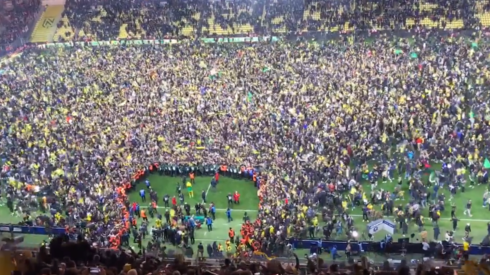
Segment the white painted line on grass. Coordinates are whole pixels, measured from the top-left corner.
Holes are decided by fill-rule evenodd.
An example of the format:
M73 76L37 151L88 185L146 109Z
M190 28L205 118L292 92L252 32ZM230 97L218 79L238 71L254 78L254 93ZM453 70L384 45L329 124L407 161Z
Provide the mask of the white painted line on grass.
M258 210L251 210L239 209L235 209L231 208L232 212L234 211L239 212L258 212ZM156 207L159 209L166 209L166 208L170 209L169 207L159 206ZM225 211L228 209L220 208L215 209L218 211ZM140 206L140 208L148 208L148 206Z
M210 183L205 193L205 198L207 198L208 193L211 187L211 183ZM204 202L203 200L202 203Z
M459 219L457 220L463 221L467 221L482 222L489 222L490 220L478 219ZM349 216L356 217L362 217L362 215L357 214L353 214Z
M224 239L208 238L195 238L196 241L225 241L229 239Z

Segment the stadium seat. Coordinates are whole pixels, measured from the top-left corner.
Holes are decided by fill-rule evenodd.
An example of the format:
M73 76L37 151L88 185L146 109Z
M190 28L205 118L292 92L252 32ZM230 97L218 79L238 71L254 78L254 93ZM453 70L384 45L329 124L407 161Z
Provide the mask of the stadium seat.
M66 41L70 40L74 38L74 31L71 25L70 24L68 17L66 15L61 18L54 36L53 41Z

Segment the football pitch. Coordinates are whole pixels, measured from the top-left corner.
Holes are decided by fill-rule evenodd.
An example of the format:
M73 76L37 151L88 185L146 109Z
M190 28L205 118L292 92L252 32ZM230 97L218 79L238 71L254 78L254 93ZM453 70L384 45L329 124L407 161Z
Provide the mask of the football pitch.
M259 200L257 196L257 190L251 180L243 179L236 179L220 176L219 182L216 188L211 188L211 184L212 177L206 176L201 177L196 177L193 185L194 197L190 199L186 189L182 189L185 198L184 202L189 204L191 208L191 214L195 214L194 204L198 203L202 203L202 192L206 193L206 209L209 209L210 204L214 203L216 210L216 220L213 221L213 231L208 231L205 225L195 231L196 243L201 242L205 245L216 241L224 246L224 242L228 239L228 231L230 227L234 229L235 233L239 234L243 220L244 213L246 212L252 221L256 219ZM158 212L162 214L167 210L163 206L163 197L167 194L171 197L176 196L178 204L180 204L177 191L177 185L182 185L182 177L159 176L156 173L149 176L151 188L157 192L159 201L158 204ZM226 215L226 211L228 206L227 195L236 191L240 194L240 204L232 204L231 210L233 221L229 222ZM141 182L137 186L135 191L129 194L129 200L132 202L137 202L144 206L148 204L148 194L146 203L142 203L139 194L139 190L146 189L145 183Z
M200 242L206 245L216 241L224 246L224 242L228 239L228 231L230 227L239 235L244 213L248 214L252 220L256 219L258 206L257 190L252 181L248 179L239 179L221 176L217 188L211 188L211 176L196 177L193 187L194 193L194 198L189 198L187 190L182 189L186 201L191 207L191 214L195 213L194 204L202 202L201 192L206 192L207 208L211 202L215 204L217 211L212 231L208 231L205 226L195 231L196 245ZM453 228L450 219L451 204L457 207L456 214L460 220L455 235L455 241L461 243L464 236L464 227L467 223L471 224L473 244L479 244L487 234L487 225L490 220L490 212L487 207L483 208L483 194L487 186L478 185L473 188L466 187L466 192L458 191L453 200L449 201L449 193L446 189L438 191L446 194L446 209L442 214L439 224L441 233L439 240L444 239L444 233ZM165 210L162 199L164 195L176 196L179 204L177 193L177 184L182 184L182 177L161 176L155 173L148 176L152 189L158 193L158 212L163 214ZM355 222L354 226L361 236L367 236L366 225L362 220L362 210L358 207L354 209L349 209L349 213L354 217ZM229 222L226 216L227 202L227 195L236 191L240 192L240 204L233 204L231 209L233 221ZM146 207L150 201L147 191L147 202L143 203L139 195L139 189L147 189L143 179L129 195L130 202L137 202ZM7 208L3 205L0 209L0 216L4 223L17 223L21 218L10 215ZM47 238L46 236L25 235L25 245L37 245ZM410 242L420 242L418 227L411 222L407 236L414 235ZM472 217L462 215L468 198L473 200ZM426 218L424 228L427 232L430 240L433 240L433 227L431 221ZM405 191L405 200L396 200L395 205L405 205L408 201L408 183L404 182L402 187ZM380 182L377 187L390 191L394 189L396 181L384 183ZM378 240L384 238L384 233L378 233L374 238ZM428 209L423 209L421 215L428 217ZM427 182L429 174L423 174L423 182ZM396 233L394 239L402 237L401 233ZM154 224L155 219L150 219L150 225ZM345 240L344 234L337 240ZM336 235L332 234L331 239L336 240ZM132 246L136 247L131 238L130 242ZM308 251L300 250L300 255ZM376 204L375 208L379 210L380 206ZM364 188L369 188L367 182ZM151 239L147 236L145 242ZM318 238L324 237L319 233ZM390 220L394 217L385 217Z

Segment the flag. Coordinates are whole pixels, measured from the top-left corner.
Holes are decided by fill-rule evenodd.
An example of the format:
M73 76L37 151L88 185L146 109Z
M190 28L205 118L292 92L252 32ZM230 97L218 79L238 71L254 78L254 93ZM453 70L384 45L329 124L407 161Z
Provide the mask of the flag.
M483 166L485 169L490 169L490 160L489 162L488 158L485 158Z
M266 67L265 66L262 70L262 72L266 72L270 70L270 68Z
M417 53L413 52L410 54L410 57L413 59L419 58L418 57Z
M395 49L394 52L395 55L398 55L403 53L403 51L399 49Z
M7 173L10 169L9 165L5 164L4 164L2 168L2 173Z
M209 77L212 81L213 80L217 79L217 76L218 72L216 68L214 68L210 70Z
M430 173L429 178L429 182L433 183L436 182L436 178L437 176L434 170L433 169Z
M250 102L252 101L253 95L250 91L249 91L247 95L247 101Z

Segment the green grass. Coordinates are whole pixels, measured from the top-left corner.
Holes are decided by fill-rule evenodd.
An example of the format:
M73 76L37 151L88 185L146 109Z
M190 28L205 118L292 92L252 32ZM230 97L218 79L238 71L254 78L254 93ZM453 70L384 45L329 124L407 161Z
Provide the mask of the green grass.
M458 227L455 233L455 240L460 243L465 234L464 227L467 223L471 224L472 233L469 235L474 237L473 243L480 243L483 238L487 235L487 223L490 222L490 212L487 207L482 209L483 201L483 194L487 187L484 185L476 185L474 189L469 187L469 179L466 184L466 189L464 193L459 190L451 202L449 201L450 195L448 189L439 189L439 193L444 193L446 198L445 211L441 213L441 218L438 223L441 233L439 240L443 239L445 231L452 230L452 223L450 220L450 213L452 205L456 206L456 215L460 220ZM365 232L366 225L362 221L362 209L359 207L349 212L356 216L356 228L361 232ZM383 183L379 180L378 187L388 191L393 191L397 183L398 175L396 172L392 182ZM404 180L402 187L405 192L405 200L398 200L394 202L396 206L401 205L405 206L409 201L408 186L408 182ZM428 233L429 239L433 241L433 227L430 219L425 218L424 228ZM466 203L470 198L473 202L472 213L472 217L464 216L463 213ZM414 232L418 239L418 227L411 222L408 235ZM442 169L440 163L432 163L430 168L438 172ZM424 173L421 178L424 183L429 183L429 173ZM428 208L422 210L423 217L428 217ZM384 234L378 233L379 236L375 236L375 239L380 239L384 237ZM364 184L365 189L370 191L370 187L366 184ZM397 238L402 237L402 235L398 233L393 237ZM433 193L432 188L429 188L430 192ZM377 205L375 209L381 209ZM386 217L389 219L393 217Z
M210 184L212 177L206 176L201 177L196 177L193 187L194 193L194 198L189 198L186 188L182 190L185 196L185 202L189 203L191 207L191 213L195 213L194 206L196 202L202 203L201 192L206 192L207 207L210 203L214 203L217 209L216 219L213 223L213 231L209 232L205 226L195 231L196 244L195 251L197 251L197 244L201 241L204 245L211 244L215 241L223 245L228 238L228 231L231 226L238 235L241 228L242 220L245 211L251 218L255 220L259 201L256 194L256 189L252 181L244 179L237 179L221 176L216 189L210 188ZM150 182L152 189L156 191L158 195L158 200L159 212L165 211L162 200L164 195L167 194L171 197L175 195L178 198L176 189L177 185L182 183L182 177L159 176L158 174L151 174L148 178ZM229 223L226 216L227 202L227 193L240 192L240 204L234 204L232 207L232 216L234 220ZM134 192L129 193L129 200L132 202L142 202L139 193L139 189L146 189L145 183L139 183Z
M245 179L237 179L221 176L218 185L216 189L210 188L210 184L212 177L206 176L202 177L196 177L193 187L194 194L194 198L189 198L187 191L184 187L182 191L185 195L185 202L189 203L193 209L195 203L202 203L201 192L207 192L206 200L208 205L213 202L217 209L226 210L227 206L227 194L239 191L241 204L233 205L232 210L246 210L252 209L256 211L258 206L259 201L256 194L257 189L254 186L252 181ZM163 206L162 197L167 194L171 197L175 196L178 198L176 189L177 185L182 183L182 177L160 176L157 174L151 174L148 178L150 182L152 189L157 192L159 199L158 205ZM134 192L129 193L129 198L130 202L142 202L139 193L139 189L146 189L145 183L139 183Z

